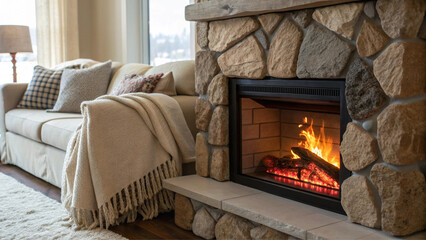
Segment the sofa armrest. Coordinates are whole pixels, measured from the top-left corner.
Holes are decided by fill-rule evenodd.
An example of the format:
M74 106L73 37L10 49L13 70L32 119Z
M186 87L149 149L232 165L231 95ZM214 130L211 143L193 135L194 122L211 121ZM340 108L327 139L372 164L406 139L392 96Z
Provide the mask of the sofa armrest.
M12 109L14 109L18 104L26 90L28 83L8 83L0 85L0 146L1 160L4 160L5 156L5 145L6 147L5 138L6 129L5 126L5 114Z
M0 112L2 116L10 110L16 107L21 99L26 90L28 84L26 83L8 83L0 85L0 101L2 101L0 105Z

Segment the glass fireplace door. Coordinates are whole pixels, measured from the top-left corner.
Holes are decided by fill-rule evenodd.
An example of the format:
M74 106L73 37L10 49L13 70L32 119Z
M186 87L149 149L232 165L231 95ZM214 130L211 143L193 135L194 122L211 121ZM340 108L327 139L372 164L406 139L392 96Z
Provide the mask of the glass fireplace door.
M340 126L339 105L332 105L320 112L314 106L310 110L310 105L306 104L298 110L291 110L291 103L265 100L256 96L256 98L240 98L241 138L241 164L242 174L278 183L337 198L339 197L340 156L339 152L340 134Z
M340 201L340 186L344 179L350 176L351 172L345 168L341 162L339 147L347 123L351 120L347 112L344 91L344 80L300 80L272 79L262 80L230 79L230 175L232 181L274 194L344 214Z

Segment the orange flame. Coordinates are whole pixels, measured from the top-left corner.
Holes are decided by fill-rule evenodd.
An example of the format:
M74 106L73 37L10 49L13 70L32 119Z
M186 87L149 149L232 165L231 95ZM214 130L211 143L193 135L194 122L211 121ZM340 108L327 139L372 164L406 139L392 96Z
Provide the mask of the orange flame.
M312 119L309 127L301 131L299 135L305 138L305 140L301 141L298 145L303 147L307 149L320 157L330 163L339 168L340 168L340 163L339 159L334 156L330 156L333 146L331 138L326 138L324 130L324 122L322 122L322 126L320 132L318 136L316 136L313 127L313 119ZM291 152L293 156L292 159L299 159L300 157L296 155L292 150ZM303 123L306 124L309 122L306 116L303 120ZM300 128L304 125L300 123L299 128Z
M309 188L309 185L305 185L308 183L316 185L310 187L312 190L332 196L337 196L339 192L331 189L341 189L338 181L327 174L323 169L318 167L315 163L309 163L308 166L303 166L297 161L295 162L293 167L288 168L277 165L271 164L274 160L267 158L270 156L265 156L263 161L267 168L266 172L272 174L283 177L303 181L300 183L294 182L295 185L305 186L305 188ZM308 127L308 119L306 116L303 120L303 124L298 125L299 129L306 125L306 129L302 130L299 135L305 139L297 144L317 155L326 161L340 168L339 157L330 156L332 151L333 145L332 139L325 136L324 125L324 121L318 135L315 134L313 127L313 119ZM291 158L296 160L301 158L291 150L292 157Z

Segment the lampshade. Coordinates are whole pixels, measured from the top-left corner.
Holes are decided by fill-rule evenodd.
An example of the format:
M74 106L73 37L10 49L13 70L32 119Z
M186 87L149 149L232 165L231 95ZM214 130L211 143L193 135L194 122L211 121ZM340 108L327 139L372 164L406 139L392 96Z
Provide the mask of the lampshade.
M28 26L10 25L0 25L0 53L6 53L29 52L33 52L31 42L30 34Z

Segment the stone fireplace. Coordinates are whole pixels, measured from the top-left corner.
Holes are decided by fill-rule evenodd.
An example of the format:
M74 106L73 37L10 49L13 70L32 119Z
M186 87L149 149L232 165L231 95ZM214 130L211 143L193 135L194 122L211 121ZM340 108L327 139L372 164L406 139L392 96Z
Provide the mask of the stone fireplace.
M290 1L266 1L258 11L241 10L242 1L210 1L188 6L186 10L186 20L196 21L197 41L200 48L196 55L196 91L200 96L196 104L196 124L199 131L196 137L196 170L198 175L221 181L235 180L234 172L247 176L255 174L261 169L267 170L266 156L271 155L282 162L290 155L289 150L303 140L295 126L309 127L313 117L313 128L317 133L323 131L332 138L331 147L337 163L350 173L341 180L334 196L326 196L341 204L350 221L398 236L409 234L426 229L426 185L425 181L426 111L426 26L424 18L426 7L425 1L409 0L348 1L336 1L344 4L334 5L320 1L302 1L304 5L296 5ZM288 100L260 99L254 95L247 94L238 99L238 109L233 104L236 89L232 85L243 79L256 83L259 89L270 80L291 83L308 80L319 83L343 81L345 87L343 95L350 120L342 127L338 115L343 113L331 102L306 109L306 101L300 101L289 107ZM293 199L290 191L279 195ZM307 116L306 111L316 114ZM322 120L326 120L322 131ZM325 197L317 192L315 196Z

